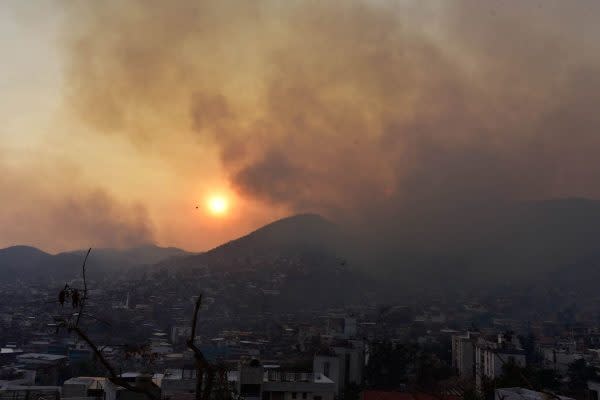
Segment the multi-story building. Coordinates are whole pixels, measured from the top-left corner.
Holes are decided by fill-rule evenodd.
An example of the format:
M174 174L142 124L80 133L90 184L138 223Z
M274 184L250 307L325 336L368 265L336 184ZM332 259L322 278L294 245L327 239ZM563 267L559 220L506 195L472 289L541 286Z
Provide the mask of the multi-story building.
M190 394L195 393L197 379L196 376L196 370L192 368L170 368L165 371L161 381L161 389L164 398L183 398L187 397L191 398Z
M519 387L512 388L503 388L495 390L494 399L497 400L546 400L549 398L548 394L527 389ZM565 396L553 395L556 400L575 400Z
M152 375L140 373L125 373L120 375L120 377L130 384L138 388L142 388L148 392L153 393L156 398L161 398L161 389L153 379ZM106 380L104 387L104 400L147 400L148 396L146 394L139 392L134 392Z
M327 323L326 330L327 334L333 337L343 339L350 339L356 337L357 331L357 322L356 318L345 316L332 316L327 319Z
M475 348L475 364L476 384L477 388L481 388L482 383L486 380L492 380L498 378L502 375L504 366L509 363L513 363L520 367L525 367L526 363L526 357L517 339L513 337L507 339L502 335L498 335L497 341L491 341L480 337L476 343Z
M36 399L59 400L61 399L61 390L60 386L28 386L16 385L14 386L7 386L0 388L0 399L21 400Z
M317 353L313 360L313 372L321 374L332 380L336 383L336 395L340 394L348 384L353 384L360 385L363 381L363 373L365 361L365 351L363 342L356 340L349 340L336 343L327 350Z
M28 353L16 356L16 363L23 366L26 369L36 371L36 384L43 385L57 385L61 383L64 378L65 371L68 365L68 360L67 356L42 353Z
M95 399L104 399L105 395L104 389L107 384L107 378L101 377L75 377L67 380L63 383L62 390L62 399L79 399L86 398L90 400Z
M479 332L467 332L466 334L454 335L452 337L452 367L456 369L460 379L471 380L475 377L475 342L479 336Z
M596 381L588 381L587 384L588 390L588 394L587 398L591 400L599 400L600 398L600 382Z
M27 370L16 368L9 367L0 368L0 388L8 386L12 386L21 385L30 386L35 384L36 372L32 370Z
M335 382L320 373L296 372L289 372L266 368L256 360L240 362L240 367L237 373L229 374L230 381L234 383L240 396L247 400L331 400L335 398L336 387Z
M543 365L545 368L552 369L561 374L565 374L568 370L570 364L579 359L584 358L584 353L577 351L577 345L576 341L571 339L572 340L560 340L544 346L540 346L539 350L542 354L543 358Z
M255 359L244 359L239 362L238 369L227 372L228 390L233 390L242 398L246 400L334 400L337 386L333 380L318 372L298 372L282 370L276 365L264 365ZM161 390L164 398L183 399L192 398L196 388L196 369L167 369L161 380ZM213 390L220 390L214 387Z

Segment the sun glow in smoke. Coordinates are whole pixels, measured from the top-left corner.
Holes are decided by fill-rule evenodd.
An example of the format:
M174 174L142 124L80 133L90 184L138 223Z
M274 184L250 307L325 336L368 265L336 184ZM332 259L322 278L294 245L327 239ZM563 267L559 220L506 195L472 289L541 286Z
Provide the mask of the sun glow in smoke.
M215 195L208 198L207 203L207 207L210 214L217 216L222 216L228 213L229 207L229 203L227 198L223 196L219 195Z

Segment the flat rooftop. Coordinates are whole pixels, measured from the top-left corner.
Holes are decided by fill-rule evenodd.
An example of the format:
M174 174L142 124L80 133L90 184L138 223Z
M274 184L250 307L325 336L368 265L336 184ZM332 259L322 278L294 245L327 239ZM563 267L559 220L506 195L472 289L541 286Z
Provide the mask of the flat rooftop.
M16 356L19 361L33 360L46 361L57 361L67 359L67 356L44 353L25 353L27 354L23 354Z

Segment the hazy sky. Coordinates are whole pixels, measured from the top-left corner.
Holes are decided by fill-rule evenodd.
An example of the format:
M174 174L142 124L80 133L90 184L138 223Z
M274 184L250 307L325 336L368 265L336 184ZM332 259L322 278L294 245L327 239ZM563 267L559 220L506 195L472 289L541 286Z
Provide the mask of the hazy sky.
M53 251L92 246L123 246L151 241L201 251L293 212L319 212L336 220L384 227L391 220L405 220L407 215L447 215L484 204L564 196L598 197L600 134L600 40L600 2L593 0L412 1L376 0L316 1L179 0L33 1L0 1L0 139L0 198L0 245L29 244ZM209 196L222 195L231 203L228 214L215 217L204 207Z

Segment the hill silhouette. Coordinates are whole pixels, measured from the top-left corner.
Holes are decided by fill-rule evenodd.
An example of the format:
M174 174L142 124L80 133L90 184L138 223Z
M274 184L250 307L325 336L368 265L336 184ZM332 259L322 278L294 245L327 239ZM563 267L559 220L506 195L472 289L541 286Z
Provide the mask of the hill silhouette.
M262 227L244 236L226 243L206 252L196 255L179 259L177 266L209 265L222 270L233 271L246 268L251 264L281 257L307 256L320 254L324 256L335 257L343 249L343 236L338 226L316 214L300 214L278 220Z
M250 304L260 301L271 302L273 309L298 309L315 306L336 306L344 304L363 302L375 286L373 281L362 271L345 257L346 238L340 227L318 215L312 214L301 214L275 221L244 236L198 255L183 257L161 263L158 267L164 270L175 271L188 279L193 279L195 271L206 271L214 280L214 276L226 276L229 281L240 281L257 288L256 295L244 297L243 303ZM261 291L277 294L270 301L264 299Z
M0 250L0 274L5 282L19 279L25 281L65 281L79 276L81 272L81 267L86 251L80 250L55 254L50 254L31 246L13 246ZM102 277L113 272L126 270L137 266L154 264L168 258L193 254L176 248L164 248L152 245L123 249L93 249L88 260L88 270L91 277Z
M383 292L388 288L417 288L425 290L430 287L461 288L533 283L552 286L569 285L573 287L591 285L600 275L600 201L572 198L510 204L471 212L467 210L454 216L451 224L447 220L421 226L419 231L413 230L410 224L403 225L404 232L390 232L361 240L360 232L353 232L316 214L301 214L275 221L239 238L200 254L192 254L176 248L162 248L151 245L129 249L97 249L90 256L90 272L99 274L153 263L151 270L164 269L174 272L203 268L219 274L244 274L249 279L264 279L276 272L296 277L298 289L293 289L294 284L291 279L286 290L298 294L312 286L320 291L359 290L357 283L369 276L379 281L372 287L364 286L364 290L376 289ZM64 279L78 276L83 254L79 251L52 255L31 247L16 246L0 250L0 273L4 279Z

